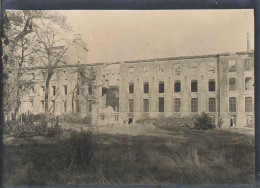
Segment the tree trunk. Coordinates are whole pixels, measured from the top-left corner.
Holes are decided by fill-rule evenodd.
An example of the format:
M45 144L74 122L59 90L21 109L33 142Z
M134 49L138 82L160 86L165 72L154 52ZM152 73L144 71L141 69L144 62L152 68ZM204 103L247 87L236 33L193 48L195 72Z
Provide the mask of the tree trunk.
M45 84L45 113L48 113L49 111L49 86L50 80L52 76L53 73L52 72L48 72L47 78Z

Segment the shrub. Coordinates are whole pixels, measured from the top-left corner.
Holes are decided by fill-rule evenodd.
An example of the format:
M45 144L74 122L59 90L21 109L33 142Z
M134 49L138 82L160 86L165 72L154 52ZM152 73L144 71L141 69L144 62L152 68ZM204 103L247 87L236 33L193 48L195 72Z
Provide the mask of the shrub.
M193 127L195 122L195 118L191 116L192 117L185 116L187 117L162 117L154 118L152 121L153 124L158 127Z
M90 115L84 116L86 117L81 117L81 115L77 113L69 113L71 114L66 114L61 116L60 118L62 122L73 123L86 124L90 125L92 120Z
M209 116L209 115L204 112L203 113L202 112L200 116L199 114L196 118L196 120L194 128L200 130L204 130L211 129L215 128L215 126L212 120Z
M11 121L6 121L4 124L3 129L3 133L4 135L8 135L12 134L13 131L17 124L18 126L19 122L16 120L9 120Z
M86 132L84 131L80 131L82 132L72 132L69 139L68 150L69 151L68 156L68 162L74 164L78 167L84 166L85 165L89 165L93 155L95 147L94 146L93 137L91 132L90 131Z

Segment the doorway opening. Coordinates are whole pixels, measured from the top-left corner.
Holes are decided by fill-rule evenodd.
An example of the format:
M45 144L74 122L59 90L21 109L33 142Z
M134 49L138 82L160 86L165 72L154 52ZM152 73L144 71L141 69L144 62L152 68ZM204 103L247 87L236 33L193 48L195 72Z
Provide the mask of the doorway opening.
M231 115L230 118L230 127L236 127L236 116L235 115Z
M128 118L128 124L132 124L133 122L133 118Z

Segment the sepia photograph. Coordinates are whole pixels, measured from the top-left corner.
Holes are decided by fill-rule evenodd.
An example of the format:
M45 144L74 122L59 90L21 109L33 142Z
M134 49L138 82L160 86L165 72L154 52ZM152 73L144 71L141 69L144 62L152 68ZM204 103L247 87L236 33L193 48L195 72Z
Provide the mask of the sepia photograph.
M3 11L3 110L4 115L3 136L3 156L2 179L4 186L23 185L209 185L224 185L255 184L255 130L254 25L254 9L197 10L192 10L7 10Z

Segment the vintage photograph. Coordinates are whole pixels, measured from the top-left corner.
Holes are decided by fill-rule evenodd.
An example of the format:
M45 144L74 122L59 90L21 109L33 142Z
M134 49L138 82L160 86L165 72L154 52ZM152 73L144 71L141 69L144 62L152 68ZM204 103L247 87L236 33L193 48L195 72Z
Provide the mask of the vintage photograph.
M219 10L47 10L4 10L3 15L4 23L2 40L3 44L3 110L4 116L3 139L4 149L3 186L20 185L170 185L255 184L255 149L254 60L254 9L225 9Z

